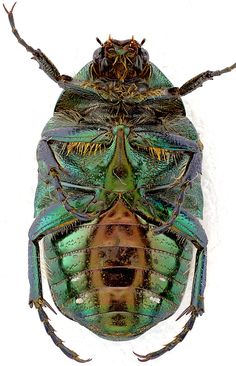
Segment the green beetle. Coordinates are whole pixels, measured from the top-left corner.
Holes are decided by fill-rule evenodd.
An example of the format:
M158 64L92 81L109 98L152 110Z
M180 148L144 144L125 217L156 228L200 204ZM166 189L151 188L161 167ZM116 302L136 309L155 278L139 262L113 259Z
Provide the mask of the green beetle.
M54 303L64 315L86 327L99 336L113 340L126 340L134 338L175 313L181 303L188 280L189 269L195 247L196 253L191 302L182 315L189 314L189 318L181 332L170 342L161 349L143 356L136 354L141 362L156 358L175 347L193 327L196 317L204 312L204 291L206 280L206 257L207 237L199 221L202 217L203 202L200 178L203 147L196 130L186 115L181 97L195 90L206 81L236 68L236 64L219 71L208 71L198 75L179 88L175 87L149 59L147 51L143 48L144 40L139 44L134 38L122 41L109 38L104 44L98 39L100 46L95 52L92 60L73 78L67 75L61 75L53 64L39 49L35 50L22 39L15 27L13 15L14 4L9 12L5 7L14 36L33 56L43 71L63 89L55 108L54 114L44 129L37 150L39 177L35 200L35 219L29 231L29 258L30 306L36 308L47 333L64 354L79 362L90 361L81 359L78 354L66 347L56 334L44 309L48 307L54 311L43 296L40 263L40 257L44 257L49 285ZM39 244L42 239L42 249Z

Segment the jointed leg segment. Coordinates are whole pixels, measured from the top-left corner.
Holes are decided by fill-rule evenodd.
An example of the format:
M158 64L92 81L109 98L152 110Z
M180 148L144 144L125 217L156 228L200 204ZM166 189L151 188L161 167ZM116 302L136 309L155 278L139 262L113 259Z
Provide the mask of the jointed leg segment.
M182 185L180 192L176 201L174 205L172 213L170 219L166 222L156 229L155 230L155 235L160 234L164 232L173 225L174 222L178 215L179 215L183 201L184 201L185 193L188 187L189 187L189 183L185 183L187 184Z
M56 67L48 57L39 49L35 49L26 43L20 36L16 28L13 15L13 11L16 4L16 2L12 7L10 11L8 11L4 4L3 6L8 15L9 21L14 35L17 39L20 44L29 52L33 55L32 59L36 60L39 64L39 68L43 70L46 74L48 76L62 88L65 90L69 90L75 93L79 93L81 97L83 95L90 98L95 99L99 98L96 92L90 90L86 90L81 84L78 80L74 79L70 76L61 74Z
M139 361L143 362L160 357L162 355L166 352L169 351L179 344L193 327L197 316L202 315L204 311L204 300L203 296L205 287L206 279L206 242L204 246L198 247L196 257L195 269L193 286L192 290L192 294L190 306L179 316L177 320L184 315L191 314L190 317L184 326L183 329L174 339L159 350L145 355L141 355L134 352L134 353L138 358Z
M45 311L44 312L44 307L49 307L55 314L55 311L43 297L42 285L40 265L40 253L38 241L34 243L30 237L29 244L29 254L28 258L29 262L29 270L28 272L29 276L30 288L30 292L29 303L30 307L35 307L38 311L39 317L42 322L44 326L46 331L51 338L55 345L67 356L75 361L83 363L92 360L90 359L84 360L79 357L78 354L68 348L64 345L62 340L55 334L55 330L50 323L47 315Z
M37 152L39 162L41 159L45 163L47 167L48 173L51 179L51 183L55 189L57 193L57 198L60 203L65 207L65 209L79 219L82 222L89 221L92 219L89 215L79 213L78 211L67 202L67 198L64 192L60 181L59 176L60 167L54 156L52 151L47 141L43 140L41 140L39 144Z
M200 74L188 81L180 87L179 91L181 96L183 96L189 93L190 93L203 85L203 83L209 80L212 80L214 76L219 76L223 74L232 71L235 67L236 69L236 63L234 63L234 64L221 70L213 71L207 71Z
M177 87L173 87L168 90L170 96L176 97L180 97L190 93L203 85L203 83L209 80L212 80L214 76L219 76L225 73L230 72L234 69L236 68L236 63L234 63L234 64L221 70L213 71L206 71L194 77L185 83L179 88Z
M15 26L14 18L13 15L13 11L16 4L16 1L9 12L3 3L3 6L8 15L9 21L14 35L17 39L20 44L29 52L33 55L32 59L36 60L38 62L40 69L41 69L54 81L58 83L61 82L67 82L72 80L72 77L71 77L67 75L61 75L56 67L40 49L35 49L26 43L20 36Z

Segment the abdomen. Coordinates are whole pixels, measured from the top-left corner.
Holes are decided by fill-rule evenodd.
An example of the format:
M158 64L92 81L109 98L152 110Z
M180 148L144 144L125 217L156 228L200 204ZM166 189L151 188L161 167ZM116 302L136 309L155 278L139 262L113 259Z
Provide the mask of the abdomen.
M192 246L191 242L179 240L172 231L155 236L153 226L146 223L128 209L120 199L115 205L95 222L82 226L67 228L64 232L46 236L44 240L44 253L51 292L56 305L63 314L85 326L95 333L103 337L116 340L123 340L135 337L174 313L179 306L183 296L188 278L189 268L192 256Z

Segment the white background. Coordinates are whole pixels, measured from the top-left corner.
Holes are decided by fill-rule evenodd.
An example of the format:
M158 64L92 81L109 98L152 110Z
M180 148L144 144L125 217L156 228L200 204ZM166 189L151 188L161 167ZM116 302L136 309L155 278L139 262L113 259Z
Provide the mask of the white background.
M118 39L126 39L134 35L139 42L146 37L145 47L149 52L151 59L176 86L180 86L190 78L205 70L215 70L236 63L236 39L235 1L200 0L146 1L111 0L87 1L45 1L19 0L14 12L17 27L23 38L35 48L41 48L56 65L62 73L72 75L91 59L93 51L99 46L95 40L96 35L103 41L107 39L109 34ZM34 192L37 181L37 166L35 158L35 149L43 127L52 114L55 103L60 93L59 88L39 70L36 62L29 59L30 55L16 41L11 33L6 13L0 8L1 88L1 137L0 150L1 166L1 235L0 281L1 285L0 361L4 366L18 364L39 366L45 364L69 366L75 363L64 356L53 344L45 332L35 310L30 310L27 305L28 295L27 268L27 231L32 221ZM235 164L236 134L235 99L236 71L213 80L183 99L187 104L205 147L203 181L205 197L205 227L209 237L209 260L205 315L197 320L194 328L180 345L157 360L149 361L148 365L186 365L214 364L233 365L235 358L235 312L236 298L235 293L236 233ZM55 316L48 312L54 326L66 345L77 351L83 358L94 357L91 366L139 365L131 350L144 354L157 349L174 337L185 319L175 322L176 316L154 328L136 340L128 342L111 342L99 338L77 324L59 315ZM5 0L9 9L13 1Z

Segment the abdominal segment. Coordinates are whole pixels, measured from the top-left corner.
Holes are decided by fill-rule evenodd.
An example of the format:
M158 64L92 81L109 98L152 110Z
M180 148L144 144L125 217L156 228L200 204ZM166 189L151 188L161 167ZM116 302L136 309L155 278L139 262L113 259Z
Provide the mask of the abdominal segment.
M97 222L77 229L62 235L47 236L44 241L44 250L48 271L48 277L53 298L62 313L105 338L119 340L132 338L173 314L180 304L186 285L192 253L192 246L190 242L180 244L176 235L170 233L155 235L152 227L146 223L128 209L122 201L118 200L110 210L103 214Z

